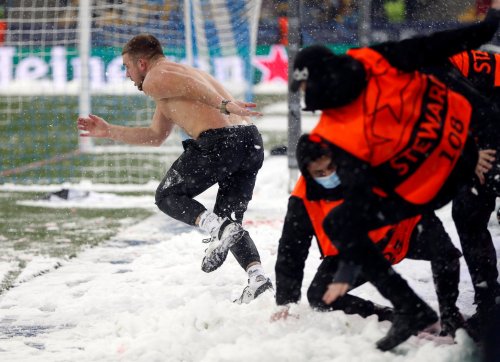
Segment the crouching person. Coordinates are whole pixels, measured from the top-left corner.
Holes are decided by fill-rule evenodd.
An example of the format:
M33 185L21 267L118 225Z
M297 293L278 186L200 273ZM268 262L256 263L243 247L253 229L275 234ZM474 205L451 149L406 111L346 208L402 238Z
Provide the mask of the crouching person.
M302 174L295 187L290 198L278 250L278 255L275 269L276 275L276 303L283 307L271 317L275 320L287 318L290 304L300 301L305 262L314 236L318 243L322 261L308 289L307 298L312 308L319 311L329 311L340 310L348 314L357 314L363 317L377 315L379 321L392 320L393 313L392 308L381 306L369 301L347 293L333 300L329 299L330 289L342 262L338 256L338 251L324 232L322 225L325 217L331 210L343 202L343 188L336 174L336 168L330 148L319 136L302 135L297 146L297 157ZM437 294L441 318L441 333L454 336L457 329L464 326L464 320L456 305L460 270L459 260L461 253L454 247L441 222L433 212L409 218L394 225L388 225L370 232L370 238L393 265L405 258L430 261ZM367 281L362 273L352 284L351 290Z

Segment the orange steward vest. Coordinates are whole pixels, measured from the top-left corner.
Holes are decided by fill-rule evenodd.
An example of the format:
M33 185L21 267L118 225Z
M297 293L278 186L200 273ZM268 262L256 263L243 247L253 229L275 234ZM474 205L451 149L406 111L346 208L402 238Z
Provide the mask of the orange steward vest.
M302 199L309 217L312 224L322 257L338 255L338 251L332 243L324 231L323 226L323 221L327 214L334 208L341 204L344 200L333 200L335 201L323 200L311 201L306 198L306 183L304 178L300 176L291 195ZM370 239L375 243L389 239L383 251L384 257L393 264L400 262L406 256L409 246L411 235L415 226L421 220L421 215L404 220L395 225L389 225L369 232Z
M449 89L435 77L418 72L405 73L392 66L382 55L369 48L349 49L348 54L363 63L367 74L367 86L361 95L351 103L342 107L324 110L318 124L312 132L318 134L330 142L371 165L385 191L393 191L410 203L421 205L429 202L434 198L452 171L464 147L467 136L472 110L470 103L461 95Z
M451 63L462 73L464 77L469 79L476 78L482 78L485 86L496 87L500 87L500 65L500 54L477 50L469 50L471 51L462 52L451 57L450 58Z

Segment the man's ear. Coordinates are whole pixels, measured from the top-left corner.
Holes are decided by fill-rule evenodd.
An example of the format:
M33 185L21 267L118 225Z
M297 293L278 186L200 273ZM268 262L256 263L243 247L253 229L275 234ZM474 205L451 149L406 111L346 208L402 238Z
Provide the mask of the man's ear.
M141 71L142 71L146 70L147 66L147 61L144 59L143 58L139 58L137 61L138 66Z

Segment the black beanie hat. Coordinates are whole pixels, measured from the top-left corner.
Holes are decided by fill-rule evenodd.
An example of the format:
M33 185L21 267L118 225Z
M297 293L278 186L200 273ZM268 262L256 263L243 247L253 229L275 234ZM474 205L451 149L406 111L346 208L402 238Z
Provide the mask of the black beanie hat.
M303 134L299 139L297 145L296 152L296 156L299 168L303 175L307 177L307 166L312 162L318 159L322 156L332 156L332 151L328 143L326 143L324 139L318 135L314 134Z
M295 58L293 68L293 80L290 86L291 92L295 92L299 89L301 82L306 81L305 98L305 110L311 111L339 107L348 104L359 96L366 85L366 73L362 63L347 55L336 55L327 47L320 45L314 45L300 50Z

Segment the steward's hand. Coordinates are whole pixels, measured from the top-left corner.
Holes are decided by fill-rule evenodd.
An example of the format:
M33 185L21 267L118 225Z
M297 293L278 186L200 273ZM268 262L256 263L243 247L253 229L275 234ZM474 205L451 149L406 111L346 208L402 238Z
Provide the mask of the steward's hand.
M90 115L87 117L79 117L77 121L77 128L85 133L80 133L80 137L90 137L105 138L110 137L110 125L103 119L95 115Z
M330 304L332 303L340 297L346 294L350 287L351 286L347 283L330 283L328 286L326 291L322 299L325 304Z
M485 182L485 175L493 166L495 159L496 151L492 149L487 149L485 150L480 150L477 165L476 163L475 173L479 179L482 186Z

